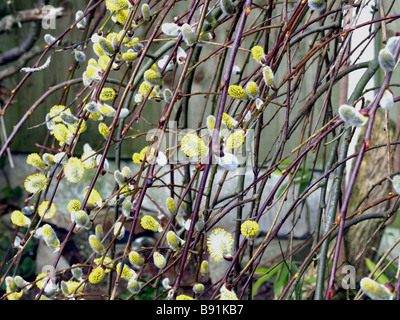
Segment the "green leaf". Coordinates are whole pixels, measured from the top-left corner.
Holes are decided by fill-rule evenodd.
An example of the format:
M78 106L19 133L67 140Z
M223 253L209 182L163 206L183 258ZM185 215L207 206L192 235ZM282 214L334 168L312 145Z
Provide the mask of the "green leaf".
M300 194L304 192L310 184L310 176L308 177L307 178L302 180L300 184L299 193Z
M254 273L254 274L259 275L263 275L269 272L272 269L265 268L259 267L261 268L257 268Z
M276 297L279 297L281 293L284 288L288 284L291 277L297 272L298 268L295 264L291 264L290 270L289 272L289 267L285 262L282 266L282 271L277 280L274 284L274 292ZM300 282L297 284L295 288L295 295L296 299L300 299L300 290L301 286Z
M252 288L252 296L254 297L257 292L258 288L264 283L268 281L272 277L277 275L280 269L279 270L279 265L275 265L268 269L264 268L257 268L255 272L255 274L262 274L262 276L255 281Z
M289 279L288 278L289 271L286 264L282 264L282 269L278 279L274 282L274 293L275 297L279 297L279 296L285 285L286 284L287 284Z
M273 286L274 284L274 291L275 297L278 297L285 286L287 285L291 275L292 275L296 272L298 268L296 265L292 264L291 271L289 275L289 269L286 263L280 263L269 268L257 268L255 272L256 275L262 275L254 282L252 290L252 296L254 297L261 285L274 277ZM297 299L298 298L300 286L300 282L296 287L295 293Z
M377 279L377 280L379 283L384 284L390 282L387 276L383 273ZM372 261L370 259L366 259L366 264L370 272L372 272L376 266L376 264ZM377 269L374 274L373 277L376 278L381 271L380 269Z
M388 268L395 274L397 273L397 266L396 266L392 264L394 263L390 264ZM385 263L386 265L390 263L391 262L387 259L385 259Z
M305 280L304 279L304 284L315 284L317 279L317 278L318 277L314 276L309 278Z

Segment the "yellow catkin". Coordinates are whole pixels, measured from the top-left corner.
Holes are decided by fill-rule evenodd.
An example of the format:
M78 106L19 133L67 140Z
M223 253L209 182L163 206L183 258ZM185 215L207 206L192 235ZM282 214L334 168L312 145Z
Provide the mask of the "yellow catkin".
M127 10L121 10L116 13L115 18L117 22L123 25L125 24L128 17L129 11L129 9L125 9Z
M127 287L130 292L135 294L139 292L140 292L141 288L141 284L135 279L133 278L129 280Z
M95 167L97 163L96 162L96 152L92 150L87 150L82 154L81 159L82 163L85 169L90 169Z
M128 62L132 62L136 60L138 56L138 53L137 53L130 49L126 52L122 54L122 58L123 60Z
M160 230L160 225L152 216L146 215L142 217L141 222L142 227L145 229L153 231L157 231Z
M121 273L121 278L126 279L130 279L136 276L136 272L130 268L125 264L124 265L121 272L121 263L118 263L116 270L117 274Z
M103 245L95 235L90 235L89 238L89 243L93 251L95 251L97 253L101 254L105 252L104 246Z
M233 243L233 239L232 234L221 228L215 228L211 233L207 241L208 250L212 258L217 262L222 260L224 256L228 256L232 254L231 253Z
M195 134L186 134L182 140L181 143L181 148L184 153L189 157L200 156L207 154L208 150L208 148L202 140Z
M79 158L75 157L71 157L68 161L64 168L64 173L67 180L72 183L76 183L80 181L82 178L84 174L84 167L82 162Z
M44 168L47 166L43 163L42 159L39 154L35 153L32 153L28 155L27 160L26 159L27 164L34 166L38 168Z
M183 294L179 295L176 297L176 300L195 300L191 297Z
M240 147L244 142L244 132L241 130L239 130L234 132L226 139L225 144L226 148L229 150L231 150Z
M11 220L13 223L14 224L21 227L28 227L31 221L30 219L21 213L22 212L18 210L14 210L11 215Z
M141 255L137 252L135 251L131 251L129 255L129 260L132 265L136 268L139 268L143 266L144 264L144 260Z
M383 285L378 282L367 277L365 277L361 279L360 284L361 289L367 296L373 300L391 300L393 296L393 294Z
M200 272L203 276L207 276L209 273L209 262L207 260L203 260L200 267Z
M223 121L226 125L228 129L233 129L237 125L237 121L231 117L231 116L226 113L223 113L222 118Z
M101 135L106 139L108 138L110 134L110 130L109 130L107 125L106 124L101 122L101 123L98 124L98 130Z
M264 81L268 87L272 87L274 84L274 74L272 70L269 66L265 66L263 69L263 77Z
M73 199L74 200L70 200L67 206L68 211L71 213L74 211L77 211L81 209L81 204L79 200Z
M150 70L146 70L144 74L144 79L148 85L155 87L156 86L160 85L161 81L161 75L156 71L149 69Z
M80 134L86 130L86 121L82 120L81 122L78 122L74 124L68 125L68 129L71 134L74 135L76 132L77 130L77 134Z
M94 262L97 266L103 266L102 268L104 269L105 267L105 273L107 273L111 272L114 264L112 259L109 257L102 257L95 259Z
M241 86L237 85L230 85L228 89L228 93L232 98L239 99L247 99L248 97L247 93L246 92Z
M114 11L118 11L124 9L128 7L128 2L125 0L106 0L106 6L107 10Z
M265 56L264 49L260 46L256 46L251 49L253 59L258 62Z
M59 116L62 111L66 112L67 113L71 114L71 113L70 109L63 105L55 105L50 109L49 114L51 119L56 122L61 122L61 120Z
M107 67L111 59L109 56L105 55L101 55L98 60L97 62L99 67L104 70L106 70Z
M114 90L115 89L109 88L103 88L101 91L99 98L104 101L114 100L116 94Z
M101 205L102 199L99 193L94 189L92 189L92 190L89 197L87 202L90 204L95 205ZM87 188L84 193L84 197L86 197L87 192Z
M250 98L254 100L255 99L257 98L259 94L259 90L257 84L253 81L251 81L247 83L246 88L245 87L246 92Z
M55 216L56 211L56 207L54 203L51 203L50 207L49 205L49 201L43 201L38 208L38 212L39 216L44 218L45 219L50 219Z
M90 274L88 280L93 284L97 284L101 282L103 280L105 273L102 267L98 267L94 269L93 269Z
M62 123L61 123L54 125L53 132L54 136L56 139L60 144L65 143L69 143L72 137L72 135L69 131L67 127Z
M166 205L169 212L174 215L175 214L177 209L176 210L176 205L174 199L172 197L168 197L166 200Z
M248 221L243 222L241 226L241 234L247 238L249 238L251 239L257 236L259 230L259 226L257 222L248 220Z
M164 268L166 265L166 260L164 256L158 252L154 252L153 257L153 261L156 267L160 269Z

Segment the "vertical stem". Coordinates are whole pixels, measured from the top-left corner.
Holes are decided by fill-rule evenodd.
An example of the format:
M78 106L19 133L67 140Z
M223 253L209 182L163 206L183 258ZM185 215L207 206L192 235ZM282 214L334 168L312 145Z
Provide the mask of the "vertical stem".
M213 148L217 146L218 132L220 128L223 113L226 101L230 79L234 62L241 40L241 38L246 20L247 15L246 10L251 8L252 0L247 0L241 14L241 17L238 28L232 48L223 82L223 90L216 120L215 128L213 132L212 141L212 145L209 151L207 164L205 166L194 206L193 212L198 212L199 210L209 172L212 160ZM182 261L178 271L176 279L172 289L176 293L182 279L186 260L189 250L189 244L188 240L185 244L182 255ZM194 214L188 231L187 238L191 240L197 218L197 214Z
M368 122L364 138L364 142L361 147L355 164L353 170L341 210L338 216L339 222L339 229L332 264L332 269L329 277L326 295L326 299L329 299L333 297L334 289L334 282L340 251L340 247L344 232L344 225L348 207L352 192L365 152L369 147L374 117L378 109L380 100L389 83L392 74L391 72L387 72L379 91L372 104L368 108L370 118ZM394 56L397 58L400 50L400 42L397 46L396 51Z

